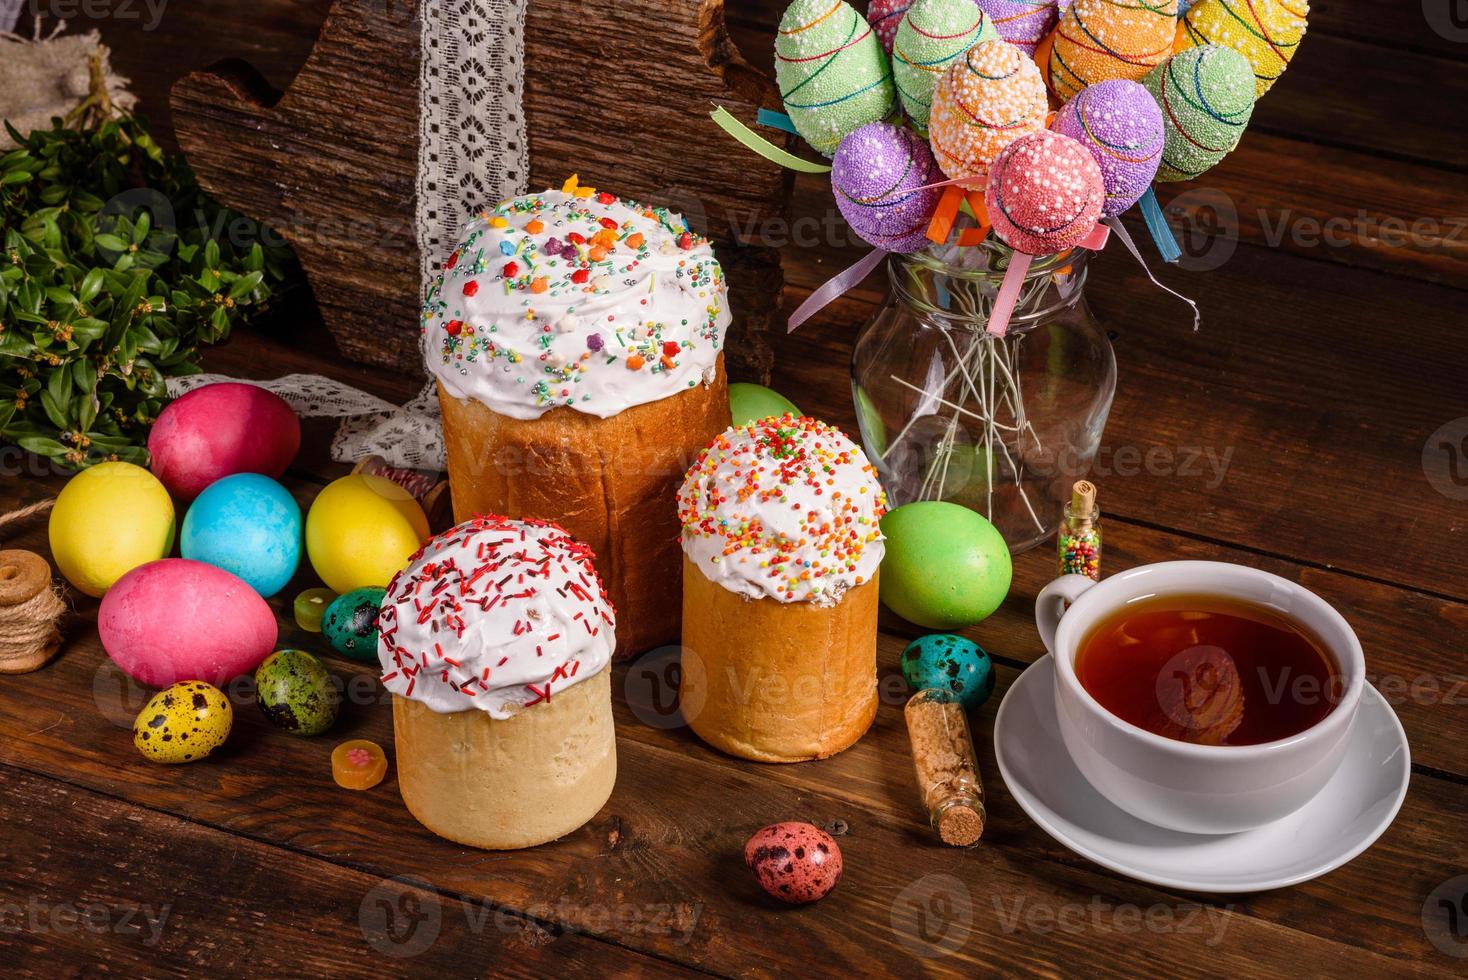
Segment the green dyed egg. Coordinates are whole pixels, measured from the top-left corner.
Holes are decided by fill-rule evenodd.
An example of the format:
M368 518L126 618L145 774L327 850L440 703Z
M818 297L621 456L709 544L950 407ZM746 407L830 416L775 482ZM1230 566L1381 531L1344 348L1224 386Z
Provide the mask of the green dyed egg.
M828 157L833 154L843 137L860 126L886 118L895 100L890 65L876 34L864 18L844 0L794 0L782 16L775 47L777 81L786 111L800 134L812 147Z
M340 698L330 675L319 659L305 651L286 649L274 653L261 664L255 674L258 703L265 716L271 723L285 731L300 735L318 735L330 729L338 714Z
M989 654L976 644L964 638L948 634L935 634L917 638L905 648L901 662L901 669L905 680L914 691L940 689L960 702L967 711L980 706L991 696L995 684L995 673Z
M980 42L999 39L998 32L992 21L973 0L917 0L908 10L898 27L894 41L892 66L895 85L904 109L919 129L926 130L932 105L934 88L951 62Z
M732 383L728 385L731 411L734 426L740 426L772 416L782 416L788 414L799 417L803 414L796 406L783 396L769 388L754 383Z
M880 575L880 598L889 609L911 622L932 629L956 629L974 624L994 613L1006 596L1011 585L1012 565L1008 549L998 530L981 515L961 505L940 501L909 503L885 515L880 526L887 539Z
M1255 76L1246 57L1231 48L1209 45L1183 50L1153 70L1143 82L1162 109L1165 132L1164 154L1155 180L1161 182L1192 180L1218 163L1237 145L1252 115L1256 89Z
M376 662L378 641L377 616L386 591L382 588L366 587L339 596L330 604L322 621L321 631L336 652L349 659L367 662Z

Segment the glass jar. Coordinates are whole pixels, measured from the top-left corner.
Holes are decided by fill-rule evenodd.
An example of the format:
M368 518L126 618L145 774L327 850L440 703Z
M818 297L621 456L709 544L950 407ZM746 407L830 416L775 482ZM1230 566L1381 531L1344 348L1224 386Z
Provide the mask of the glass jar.
M1027 550L1054 535L1073 482L1086 474L1094 460L1114 395L1117 371L1110 341L1085 302L1084 290L1089 252L1081 249L1033 260L1004 338L987 332L988 317L1012 253L991 238L984 245L890 256L890 297L860 335L853 354L853 391L863 444L894 507L915 501L946 500L974 509L995 524L1013 553Z

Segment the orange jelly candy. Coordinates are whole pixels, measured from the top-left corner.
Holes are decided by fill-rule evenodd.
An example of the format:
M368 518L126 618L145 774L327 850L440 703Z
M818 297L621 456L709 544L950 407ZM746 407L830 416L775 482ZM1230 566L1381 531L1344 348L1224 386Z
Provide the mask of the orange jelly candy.
M332 753L332 765L334 781L341 787L351 790L366 790L376 786L383 780L387 769L387 760L381 747L371 741L358 739L345 742L337 746Z

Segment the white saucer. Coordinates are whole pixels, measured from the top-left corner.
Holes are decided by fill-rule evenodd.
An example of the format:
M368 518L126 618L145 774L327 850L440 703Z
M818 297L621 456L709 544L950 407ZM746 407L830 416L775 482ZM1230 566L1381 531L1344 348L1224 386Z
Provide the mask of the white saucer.
M1252 892L1298 884L1340 867L1368 848L1392 822L1405 797L1410 775L1410 756L1405 734L1393 710L1369 682L1365 687L1344 762L1320 794L1295 813L1263 828L1222 836L1191 835L1156 827L1125 813L1096 792L1072 762L1058 734L1054 702L1053 660L1048 654L1030 666L1013 684L999 708L995 724L995 749L1003 779L1021 808L1055 839L1077 853L1105 867L1138 880L1170 888L1209 893Z

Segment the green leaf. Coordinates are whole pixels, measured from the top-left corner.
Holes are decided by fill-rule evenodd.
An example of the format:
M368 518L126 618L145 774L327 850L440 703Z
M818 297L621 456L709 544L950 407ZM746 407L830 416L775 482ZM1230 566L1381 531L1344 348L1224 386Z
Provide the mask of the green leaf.
M103 269L93 268L87 272L81 283L78 293L80 301L85 304L90 302L100 293L105 281Z
M63 457L68 451L67 447L54 439L42 436L22 436L15 439L16 444L26 451L42 456L57 458Z
M124 253L128 251L130 243L115 234L103 233L95 236L93 241L100 247L113 252Z
M23 170L10 170L0 177L0 186L13 186L30 182L33 178L32 174Z
M264 275L263 271L255 271L239 277L231 286L228 296L232 299L239 300L249 296L263 281Z
M65 406L59 403L49 388L41 393L41 402L46 415L57 428L63 430L67 429L69 425ZM66 372L57 372L58 375L64 376Z

